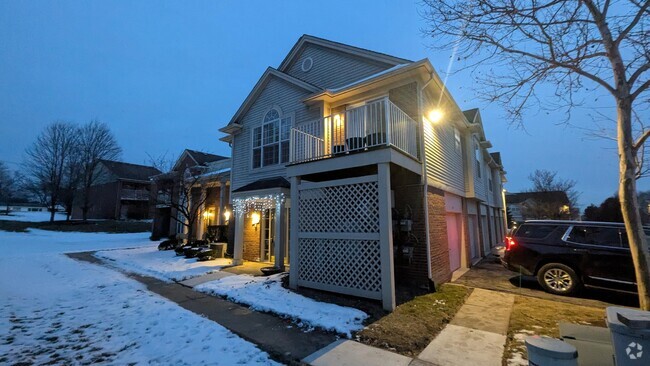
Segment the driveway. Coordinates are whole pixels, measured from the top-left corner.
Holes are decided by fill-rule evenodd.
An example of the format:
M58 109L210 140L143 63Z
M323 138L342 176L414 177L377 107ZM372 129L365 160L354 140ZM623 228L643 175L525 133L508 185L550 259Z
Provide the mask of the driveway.
M621 306L627 306L638 307L638 299L636 295L595 289L585 289L575 297L558 296L545 292L538 284L535 277L519 275L506 269L493 258L487 258L480 262L459 278L454 283L462 284L471 287L507 292L527 296L536 297L544 299L594 307Z

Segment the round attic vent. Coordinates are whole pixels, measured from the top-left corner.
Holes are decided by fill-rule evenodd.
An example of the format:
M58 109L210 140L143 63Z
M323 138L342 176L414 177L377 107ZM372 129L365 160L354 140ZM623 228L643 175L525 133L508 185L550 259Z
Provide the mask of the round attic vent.
M313 59L310 57L308 57L304 59L302 63L301 68L303 72L307 72L312 68L313 64Z

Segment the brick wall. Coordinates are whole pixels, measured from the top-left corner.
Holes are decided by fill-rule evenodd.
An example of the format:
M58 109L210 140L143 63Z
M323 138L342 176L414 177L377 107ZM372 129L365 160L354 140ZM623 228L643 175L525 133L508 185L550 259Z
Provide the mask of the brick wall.
M394 221L404 216L407 204L412 210L412 229L411 234L418 240L415 242L404 232L400 232L399 227L399 223L394 229L394 236L393 245L397 247L410 239L412 245L414 244L413 251L413 256L410 265L399 262L399 252L395 258L396 264L396 278L399 283L404 283L420 285L424 285L428 283L428 265L426 247L426 220L422 194L423 194L423 185L408 185L400 187L393 187L395 199L395 208L399 213L399 217L393 217Z
M252 221L250 217L244 217L243 240L243 260L258 261L260 260L260 248L261 228L261 224L258 224L256 228L252 225Z
M445 200L443 191L429 186L427 189L427 196L429 227L429 235L432 279L436 285L451 280L446 220Z

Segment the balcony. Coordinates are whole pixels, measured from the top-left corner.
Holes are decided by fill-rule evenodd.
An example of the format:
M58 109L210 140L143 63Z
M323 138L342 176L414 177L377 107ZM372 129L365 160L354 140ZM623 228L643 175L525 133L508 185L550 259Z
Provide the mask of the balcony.
M150 193L148 190L138 189L123 189L121 190L121 194L120 196L122 200L129 200L146 201L150 199Z
M302 163L332 157L345 155L385 147L391 147L419 161L418 142L418 129L417 122L410 117L387 98L379 100L316 120L297 126L291 130L290 163Z

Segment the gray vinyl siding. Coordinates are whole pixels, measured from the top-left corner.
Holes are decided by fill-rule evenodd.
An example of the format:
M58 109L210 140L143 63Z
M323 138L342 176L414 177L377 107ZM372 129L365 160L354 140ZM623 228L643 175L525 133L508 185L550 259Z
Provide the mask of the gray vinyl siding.
M231 182L233 190L260 179L281 176L286 177L286 170L283 164L252 169L252 161L251 132L253 128L261 125L265 113L274 105L280 106L283 117L293 113L293 126L299 123L319 118L319 109L309 110L300 100L312 93L297 86L279 78L272 76L253 104L244 115L240 118L239 123L243 126L241 131L233 139L233 159Z
M476 155L473 154L471 157L471 161L473 165L474 171L474 180L475 196L479 199L483 201L487 201L487 181L485 165L485 158L481 155L483 154L482 150L484 150L478 145L479 153L482 157L478 163L482 172L480 178L477 173L477 167ZM472 144L477 144L476 139L472 138Z
M454 131L453 125L446 123L431 125L426 121L427 125L423 127L424 133L424 144L426 159L426 168L427 178L435 182L440 183L455 189L461 193L465 191L465 187L463 167L463 152L462 139L460 149L456 149Z
M288 67L286 73L297 78L322 88L335 88L340 87L392 67L392 65L390 65L359 57L331 49L316 45L308 44L303 50L299 57ZM303 60L308 57L312 57L313 65L309 72L302 71L302 66Z

